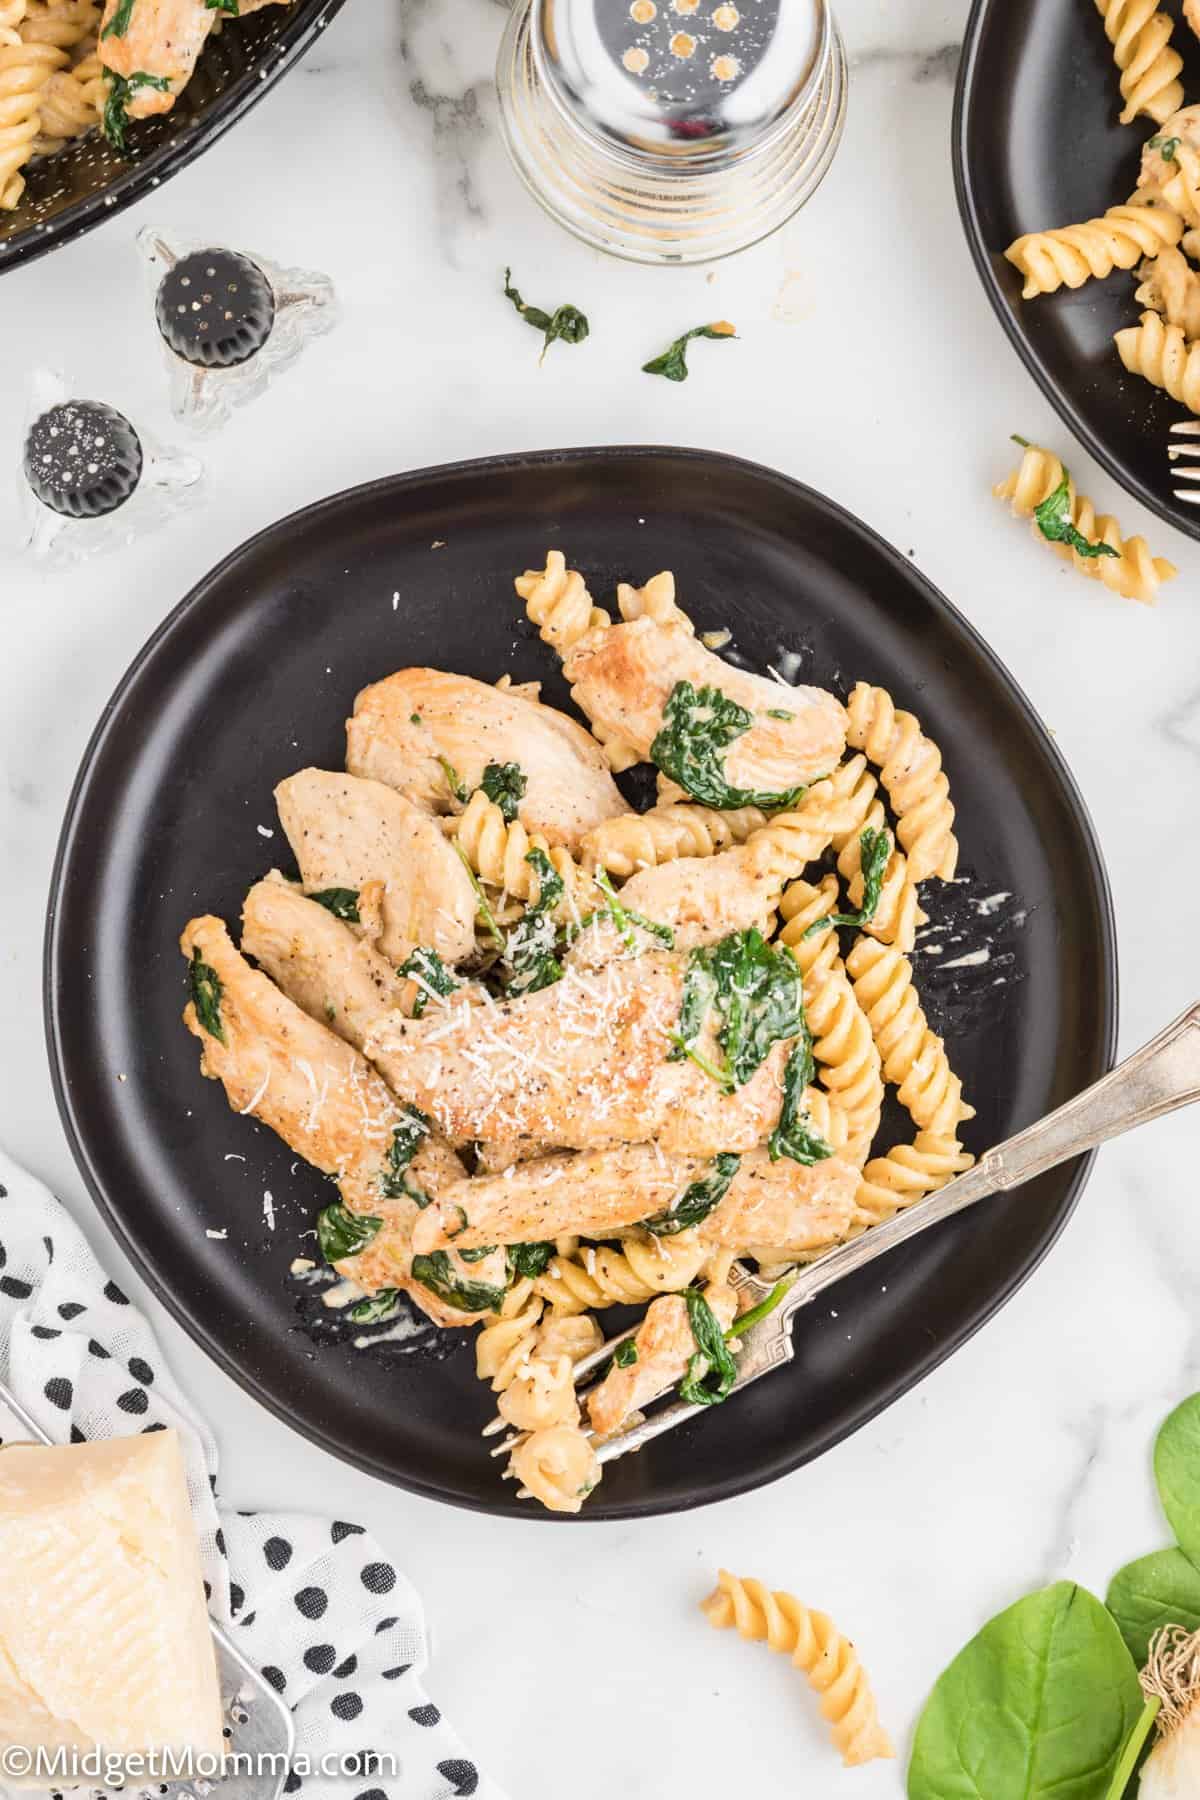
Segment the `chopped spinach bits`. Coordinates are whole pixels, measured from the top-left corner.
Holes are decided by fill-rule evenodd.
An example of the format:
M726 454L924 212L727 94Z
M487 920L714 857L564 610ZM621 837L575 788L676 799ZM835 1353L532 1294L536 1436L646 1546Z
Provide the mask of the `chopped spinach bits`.
M730 1093L745 1084L762 1064L776 1043L795 1038L804 1031L802 986L798 968L790 952L769 946L755 927L690 952L684 981L679 1023L669 1061L690 1057ZM717 1065L695 1048L711 1008L718 1012L717 1041L723 1055L723 1064Z
M206 1032L224 1045L227 1041L221 1017L221 1004L223 985L215 970L203 960L199 947L195 946L188 973L189 990L198 1021Z
M753 727L753 713L727 697L718 687L704 686L697 690L689 681L676 682L663 710L663 722L651 746L650 755L657 768L686 791L695 801L718 810L755 806L765 810L779 810L795 805L805 790L802 786L776 792L766 792L735 787L727 781L724 770L724 751Z
M643 1228L655 1236L672 1236L698 1225L706 1219L725 1196L741 1162L740 1154L724 1152L714 1158L709 1173L688 1185L671 1207L643 1221Z

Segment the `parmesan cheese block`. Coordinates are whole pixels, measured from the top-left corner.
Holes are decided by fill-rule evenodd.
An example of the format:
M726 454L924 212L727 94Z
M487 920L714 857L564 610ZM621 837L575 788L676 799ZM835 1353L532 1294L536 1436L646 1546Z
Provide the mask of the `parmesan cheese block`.
M0 1451L0 1745L84 1752L98 1748L116 1756L159 1751L220 1755L224 1747L217 1671L178 1435L166 1430L136 1437L55 1447L11 1445ZM45 1778L16 1781L5 1775L5 1785L45 1787Z

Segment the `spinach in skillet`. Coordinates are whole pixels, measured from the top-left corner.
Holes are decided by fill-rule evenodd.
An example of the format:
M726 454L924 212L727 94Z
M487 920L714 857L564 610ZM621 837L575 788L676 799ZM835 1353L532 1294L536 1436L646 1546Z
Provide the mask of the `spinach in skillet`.
M189 989L198 1020L204 1030L223 1044L227 1042L220 1011L223 985L215 970L203 960L199 947L195 947L188 971Z
M678 1389L680 1398L689 1403L705 1406L719 1404L727 1397L735 1382L737 1369L719 1322L701 1292L695 1288L688 1288L684 1295L696 1349L690 1358L685 1376Z
M488 762L481 779L480 787L490 801L498 806L506 823L512 824L517 819L519 803L526 793L527 778L516 762L504 763Z
M431 997L447 998L457 991L461 985L446 967L435 949L418 946L396 971L400 977L413 980L417 989L411 1008L411 1017L418 1019L422 1017Z
M799 1036L804 1028L801 978L795 961L787 950L780 951L767 944L756 927L691 951L684 980L679 1025L668 1060L677 1061L689 1056L730 1094L747 1082L767 1057L775 1044ZM695 1048L709 1012L715 1006L718 1015L717 1040L723 1055L723 1065L717 1065Z
M386 1287L353 1304L348 1310L348 1317L354 1322L360 1324L374 1324L386 1322L396 1316L399 1309L401 1295L399 1290L393 1287Z
M506 937L503 958L507 968L507 991L512 997L534 992L558 982L564 972L557 954L557 932L554 915L564 895L565 885L544 851L535 847L524 858L538 877L538 895Z
M700 1223L709 1215L724 1197L740 1165L741 1157L735 1153L719 1153L714 1159L709 1173L688 1185L671 1207L643 1221L643 1228L658 1237L675 1235Z
M556 1247L552 1241L533 1241L507 1246L507 1258L510 1270L514 1276L534 1279L545 1271L556 1252Z
M840 926L861 928L873 920L881 896L883 883L891 856L892 844L890 834L884 829L876 830L867 826L860 835L861 864L863 880L863 897L861 907L855 912L843 914L835 913L813 921L803 933L806 939L829 927Z
M391 1141L379 1180L379 1189L382 1196L391 1199L410 1197L423 1209L429 1204L429 1199L414 1181L408 1169L418 1149L431 1130L431 1122L427 1115L415 1107L410 1106L399 1123L394 1126Z
M724 771L724 752L755 723L751 712L726 696L718 687L706 686L697 689L686 680L675 683L663 710L663 722L651 746L650 755L657 768L686 791L695 800L711 808L731 810L753 805L769 812L794 806L805 790L802 786L774 793L734 787L727 781Z
M333 916L344 922L357 924L361 922L358 908L359 890L343 887L332 887L307 894L308 898L331 912Z
M384 1221L377 1216L352 1213L339 1199L326 1207L318 1214L317 1225L318 1245L326 1262L331 1264L357 1254L371 1243L382 1227Z
M158 76L140 70L132 72L128 77L112 74L109 78L109 90L102 117L102 132L110 144L123 155L127 150L128 102L138 90L148 87L163 92L170 90L170 80L164 76Z
M475 1313L496 1310L503 1301L507 1288L488 1283L470 1281L455 1271L446 1251L438 1250L429 1254L414 1256L412 1263L412 1278L426 1287L450 1306L465 1313Z
M783 1097L779 1121L767 1141L771 1161L785 1157L807 1166L833 1156L832 1147L813 1129L804 1105L805 1093L815 1074L811 1035L804 1020L801 1031L789 1055L783 1077Z

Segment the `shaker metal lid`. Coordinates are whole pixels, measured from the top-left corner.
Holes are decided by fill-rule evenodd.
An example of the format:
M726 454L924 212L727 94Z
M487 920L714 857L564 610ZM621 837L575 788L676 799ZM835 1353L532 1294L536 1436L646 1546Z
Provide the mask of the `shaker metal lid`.
M275 300L271 284L260 268L244 255L227 249L209 248L181 258L162 278L156 298L156 316L160 332L172 350L185 361L201 367L224 368L239 365L254 356L268 340L274 324Z
M546 87L575 123L627 151L677 166L738 156L768 138L799 102L824 65L832 32L825 0L532 0L531 51Z
M53 406L34 421L25 440L23 463L25 476L34 494L46 507L71 518L97 518L112 512L125 503L138 487L143 467L143 449L131 421L115 409L98 401L70 400Z

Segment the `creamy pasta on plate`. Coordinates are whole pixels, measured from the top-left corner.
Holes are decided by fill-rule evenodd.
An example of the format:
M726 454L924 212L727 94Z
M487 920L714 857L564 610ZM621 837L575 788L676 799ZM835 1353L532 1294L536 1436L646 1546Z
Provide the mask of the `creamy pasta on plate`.
M618 590L616 617L595 603L582 576L557 552L515 582L529 617L558 655L587 728L499 670L495 686L442 670L402 668L360 692L348 723L345 770L302 769L279 784L275 799L299 879L270 870L246 895L238 945L222 919L194 917L181 935L192 994L184 1018L235 1111L262 1120L337 1186L316 1227L323 1259L361 1292L357 1316L383 1320L407 1298L440 1327L477 1327L476 1363L510 1429L508 1472L550 1509L576 1512L601 1476L596 1446L672 1387L706 1405L720 1402L739 1302L729 1277L736 1258L773 1272L813 1258L932 1192L972 1163L959 1132L973 1111L921 1004L911 968L924 882L954 877L958 850L948 783L936 745L884 689L859 681L846 697L734 668L697 637L668 572ZM575 1366L604 1341L595 1313L634 1302L645 1314L580 1406ZM612 775L641 761L655 765L660 790L649 811L631 810ZM912 1122L901 1141L877 1143L888 1085Z

